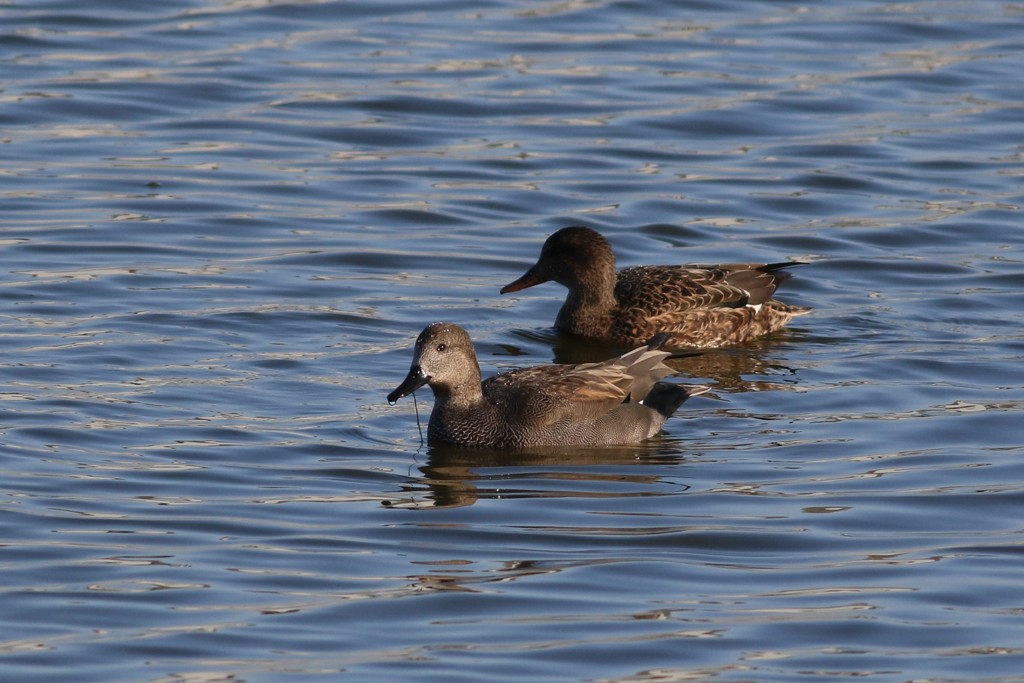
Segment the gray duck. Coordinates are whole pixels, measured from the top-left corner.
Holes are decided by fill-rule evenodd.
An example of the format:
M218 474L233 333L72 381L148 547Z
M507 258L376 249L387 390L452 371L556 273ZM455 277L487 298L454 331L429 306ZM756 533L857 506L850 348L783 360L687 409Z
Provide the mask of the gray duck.
M547 446L625 445L640 442L658 433L669 416L688 398L708 391L708 387L682 385L657 381L676 372L662 362L672 354L662 349L669 335L659 335L644 346L603 362L574 365L550 364L511 370L483 381L471 338L463 328L451 323L439 322L427 326L417 338L408 377L386 398L391 404L428 384L436 398L428 423L428 440L430 444L444 443L485 448L511 449Z
M801 264L793 261L767 264L742 263L710 265L668 265L631 267L616 271L615 257L610 244L600 233L585 227L566 227L552 234L544 243L538 261L521 277L501 289L502 294L514 292L552 280L568 288L568 295L556 318L555 327L562 332L612 343L625 347L632 347L660 332L668 332L672 348L689 347L710 348L739 343L776 331L786 325L791 318L811 312L809 308L787 304L771 298L779 285L791 276L781 269Z

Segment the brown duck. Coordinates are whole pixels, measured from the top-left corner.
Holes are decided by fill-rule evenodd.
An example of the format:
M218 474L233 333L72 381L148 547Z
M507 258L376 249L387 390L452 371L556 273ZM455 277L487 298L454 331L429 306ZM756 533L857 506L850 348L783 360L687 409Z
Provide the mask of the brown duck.
M428 425L428 442L503 449L555 446L625 445L639 442L658 433L664 423L688 397L705 393L709 388L657 382L675 372L662 362L671 354L660 349L669 337L661 334L642 347L603 362L575 365L543 365L507 371L483 381L470 336L462 327L441 321L427 326L416 340L411 368L405 380L386 398L390 404L428 384L436 397Z
M563 332L626 346L634 346L660 332L668 332L671 347L715 347L742 342L781 329L792 317L809 313L809 308L786 304L771 298L780 284L791 276L781 269L800 263L637 266L616 271L615 257L608 241L596 231L585 227L566 227L551 235L544 243L539 259L524 275L500 290L503 295L552 280L568 288L568 295L556 318L555 327Z

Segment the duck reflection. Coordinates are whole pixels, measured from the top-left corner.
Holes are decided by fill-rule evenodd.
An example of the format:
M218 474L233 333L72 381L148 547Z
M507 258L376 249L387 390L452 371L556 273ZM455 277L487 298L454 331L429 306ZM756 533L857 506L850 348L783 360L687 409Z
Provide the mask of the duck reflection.
M540 498L545 497L629 497L679 494L689 487L647 470L633 473L621 468L653 464L678 464L684 460L685 444L680 440L663 437L633 446L589 448L553 448L524 451L498 451L442 445L428 447L426 463L418 468L423 477L412 479L401 488L410 495L384 503L394 508L446 508L468 506L482 499Z
M793 337L801 335L798 328L790 328L740 345L717 349L705 349L679 352L665 361L683 377L712 384L712 392L709 397L717 393L740 393L750 391L793 390L794 383L779 380L796 377L797 369L784 364L777 355L779 341L794 343ZM598 362L622 353L622 349L616 345L592 341L557 332L553 329L537 330L513 330L514 335L531 347L539 344L551 347L554 363L572 364ZM498 344L496 355L507 356L529 355L529 351L515 344ZM762 379L748 379L753 376Z

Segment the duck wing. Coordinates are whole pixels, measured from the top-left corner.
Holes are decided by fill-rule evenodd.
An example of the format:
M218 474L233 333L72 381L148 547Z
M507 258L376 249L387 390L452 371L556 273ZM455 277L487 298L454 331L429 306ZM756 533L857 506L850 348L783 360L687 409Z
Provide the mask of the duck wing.
M649 319L665 318L664 322L671 323L672 319L697 309L736 308L759 305L769 300L780 284L791 276L779 269L796 264L794 261L774 264L732 264L664 266L637 266L619 271L615 292L621 311L637 314Z
M549 425L561 422L590 420L602 416L624 402L640 402L659 379L675 373L662 362L671 354L658 348L668 340L668 335L660 335L649 344L607 361L576 365L542 365L505 372L488 379L483 385L484 394L487 399L503 407L507 415L535 424Z

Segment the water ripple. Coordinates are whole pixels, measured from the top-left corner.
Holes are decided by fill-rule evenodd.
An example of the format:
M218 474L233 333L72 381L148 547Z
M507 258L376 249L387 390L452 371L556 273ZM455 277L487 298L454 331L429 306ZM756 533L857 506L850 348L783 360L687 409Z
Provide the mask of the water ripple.
M57 2L4 6L2 17L0 312L0 495L4 612L0 622L0 659L9 679L122 680L403 679L576 680L1016 680L1024 662L1018 642L1021 483L1019 290L1021 263L1020 7L992 2L834 3L798 7L734 1L690 4L590 2L182 2L156 7L108 0L83 6ZM415 336L429 320L453 319L471 330L484 374L535 363L600 361L614 350L564 337L550 328L565 291L551 283L510 298L497 292L533 262L546 234L567 224L589 224L609 236L621 263L806 260L778 297L815 309L779 336L673 360L682 380L712 384L713 392L686 404L660 437L638 447L509 455L422 445L415 407L383 400L407 372Z

